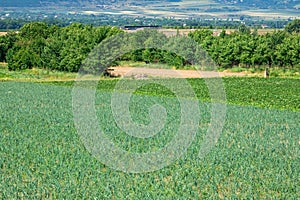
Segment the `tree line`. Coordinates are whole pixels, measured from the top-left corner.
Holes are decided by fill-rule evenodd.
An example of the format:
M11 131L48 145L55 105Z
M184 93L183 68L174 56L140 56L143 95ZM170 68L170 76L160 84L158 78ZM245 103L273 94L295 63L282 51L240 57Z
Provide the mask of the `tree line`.
M10 32L6 35L0 37L0 62L7 62L10 70L30 69L34 67L55 70L74 72L78 71L82 62L96 45L105 39L123 32L120 28L106 26L96 27L75 23L65 27L59 27L55 25L50 26L42 22L32 22L24 25L18 33ZM300 66L300 19L289 23L284 30L276 31L262 35L258 35L256 30L252 31L245 25L241 25L237 31L228 35L224 29L219 36L215 36L211 30L205 29L200 29L189 33L188 37L195 41L206 51L219 67L224 68L230 68L235 66L248 67L255 67L264 66L273 67L273 66L294 68ZM143 48L125 54L116 60L143 61L147 63L163 63L181 68L192 64L183 57L174 53L164 50L156 48ZM149 37L146 42L160 41L163 45L166 36L157 33L148 35L141 32L141 37Z
M232 34L226 34L224 29L218 37L214 37L212 31L208 30L197 30L194 32L189 33L189 36L199 43L209 54L219 67L230 68L234 66L251 67L266 66L271 67L275 66L280 67L300 67L300 20L295 20L287 25L284 30L276 31L262 35L258 35L257 31L251 32L249 28L242 24L237 31Z
M34 67L50 69L51 70L56 70L74 72L78 71L81 63L92 49L104 39L122 31L117 28L111 27L93 27L89 25L84 25L75 23L69 26L62 28L54 25L49 27L46 23L38 22L33 23L25 24L18 33L9 32L6 36L0 38L0 62L8 62L8 68L11 70L30 69Z

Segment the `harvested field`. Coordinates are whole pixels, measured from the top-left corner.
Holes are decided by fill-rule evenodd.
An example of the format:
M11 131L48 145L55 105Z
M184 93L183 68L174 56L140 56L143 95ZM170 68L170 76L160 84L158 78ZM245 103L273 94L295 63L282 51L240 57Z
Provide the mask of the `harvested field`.
M144 68L136 67L112 67L110 71L110 72L112 76L129 77L143 78L152 77L174 78L200 78L221 77L225 77L234 76L238 77L247 76L263 76L263 74L257 74L242 72L237 73L229 72L222 72L206 71L188 70L184 70L162 69Z

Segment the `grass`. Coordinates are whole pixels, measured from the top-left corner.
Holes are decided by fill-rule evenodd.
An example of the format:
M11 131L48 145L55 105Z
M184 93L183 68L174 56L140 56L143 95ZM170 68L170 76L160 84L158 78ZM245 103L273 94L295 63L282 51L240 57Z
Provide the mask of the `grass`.
M229 77L227 78L223 78L224 87L226 94L226 100L228 104L236 105L249 106L274 109L296 111L300 111L300 81L297 79L271 78L267 79L262 78L234 77ZM205 102L209 102L211 101L209 92L204 79L187 79L188 83L191 85L198 99ZM142 87L134 93L140 95L146 95L166 97L174 97L173 93L163 87L157 86L154 87L150 84ZM120 79L108 79L106 80L100 80L97 86L97 90L107 92L112 92ZM72 87L75 85L73 81L60 82L45 82L48 85ZM176 84L180 83L180 79L166 79L163 81ZM124 83L133 86L141 80L128 80ZM144 80L145 85L148 80ZM184 95L184 90L180 92ZM125 90L121 92L130 92Z
M141 67L159 69L173 69L175 68L166 64L158 63L151 63L147 64L144 62L140 62L124 61L119 61L118 64L119 66L130 67Z
M196 199L206 198L221 199L254 199L296 199L300 194L299 148L300 144L299 131L300 107L300 83L299 79L281 78L222 78L227 100L227 109L225 123L220 137L214 136L219 141L203 159L198 158L200 150L210 144L203 143L211 124L212 106L207 86L204 79L187 79L187 83L191 86L197 97L190 101L199 104L199 115L192 115L187 121L189 127L192 120L199 117L196 135L186 153L180 158L160 170L149 173L139 173L135 174L114 170L114 167L103 163L104 157L90 154L88 150L91 146L83 144L90 135L84 135L76 129L74 116L80 114L73 111L74 100L72 94L74 87L76 74L72 73L51 72L38 69L22 71L8 71L6 65L2 63L0 69L1 78L0 85L0 119L0 199L66 199L71 198L128 199L168 199L173 198ZM166 119L161 121L164 125L159 133L150 138L142 139L131 136L117 125L115 114L125 115L118 110L113 112L111 101L114 89L121 79L109 79L101 78L97 85L94 104L97 123L107 138L120 148L130 153L140 153L155 152L163 148L175 138L181 125L182 115L180 100L188 97L183 95L177 97L167 88L155 83L147 84L149 80L125 79L125 89L116 91L122 94L128 94L130 87L142 82L146 84L133 92L129 104L123 103L121 98L117 101L124 106L128 106L132 121L147 127L151 121L149 109L158 104L166 109ZM163 79L176 87L178 92L185 94L181 79ZM102 142L92 136L92 144L98 145ZM89 114L80 119L90 122ZM92 80L81 82L90 85ZM179 142L185 139L181 137L174 141ZM82 99L89 97L82 93ZM161 113L156 113L155 117L159 118ZM174 151L170 155L179 153Z
M299 73L297 70L285 70L271 69L271 78L266 79L255 77L250 78L250 77L239 78L233 77L224 77L223 80L227 96L227 103L231 104L256 106L266 108L286 109L291 110L298 111L300 110L299 89L300 88ZM35 69L22 71L8 71L6 64L0 62L0 81L36 82L43 83L48 85L73 87L76 79L77 74L39 69ZM204 79L187 79L188 82L196 92L197 98L203 101L209 102L210 98ZM170 96L174 95L167 90L146 87L136 92L135 94L161 96ZM98 85L98 90L111 92L114 88L116 84L120 79L112 79L102 77ZM145 67L164 68L168 66L162 65L126 62L122 62L122 65L136 67L141 67L145 65ZM232 68L230 72L237 72L260 73L262 69L257 69L257 71L249 71L249 69L243 68ZM85 76L85 80L95 80L98 78L91 75ZM134 85L136 80L130 80L129 83ZM169 79L169 81L180 82L175 79Z
M289 68L271 67L273 68L269 68L269 76L271 77L290 78L294 78L299 79L300 77L299 67L293 69ZM260 76L264 76L261 74L263 74L266 68L268 68L268 66L259 66L261 67L251 68L235 67L228 69L226 69L222 68L217 70L221 72L227 71L226 72L242 73L241 72L260 75Z
M9 71L6 63L0 63L0 80L9 80L30 81L44 81L71 80L76 78L77 74L78 73L69 73L58 71L44 69L40 69L36 68L24 70L16 71Z
M270 75L274 77L292 78L300 78L299 66L298 68L290 69L286 69L274 68L270 70Z
M300 194L299 146L300 142L299 134L300 130L299 123L300 116L299 81L295 79L284 79L274 78L270 79L248 78L225 78L224 81L227 97L230 102L249 106L228 105L225 124L215 147L202 160L197 156L201 147L207 145L202 143L210 124L210 116L211 103L201 101L209 98L204 81L200 79L188 79L199 100L199 125L197 134L185 155L170 165L158 171L147 173L134 174L117 171L99 161L87 151L74 124L72 105L72 90L75 82L57 82L37 83L8 81L0 82L0 119L0 199L24 199L43 198L65 199L69 198L130 199L168 199L173 198L196 199L208 198L219 199L273 199L296 199ZM130 136L116 125L114 115L111 109L112 90L118 80L100 80L95 96L95 107L97 122L108 138L121 148L133 153L154 152L169 143L177 132L181 120L180 104L171 92L154 84L139 89L134 93L128 106L134 122L147 125L150 121L148 110L155 104L160 104L166 109L167 117L163 128L160 133L151 138L144 140ZM178 83L177 79L172 79L174 84Z

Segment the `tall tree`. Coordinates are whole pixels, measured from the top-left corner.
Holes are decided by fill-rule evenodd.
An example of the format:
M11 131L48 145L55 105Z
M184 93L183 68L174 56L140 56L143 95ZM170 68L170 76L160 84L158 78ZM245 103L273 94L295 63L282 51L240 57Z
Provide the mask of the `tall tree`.
M294 33L300 33L300 19L295 19L295 20L291 22L286 25L285 30L290 33L296 32Z
M5 36L1 36L0 39L0 62L6 62L6 57L8 50L12 48L17 39L16 33L14 32L8 32Z

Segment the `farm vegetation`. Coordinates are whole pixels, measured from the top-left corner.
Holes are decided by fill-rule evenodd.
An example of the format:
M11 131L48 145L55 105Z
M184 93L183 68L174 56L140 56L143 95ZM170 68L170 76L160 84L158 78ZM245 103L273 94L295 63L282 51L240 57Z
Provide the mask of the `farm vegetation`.
M299 81L295 79L272 78L268 79L248 78L225 78L224 83L229 102L234 103L227 106L226 122L217 144L211 152L203 159L198 158L199 149L203 146L203 138L210 124L210 117L211 104L205 100L210 99L204 79L189 80L199 100L200 118L197 135L184 157L167 167L152 173L133 174L116 171L100 162L87 152L76 131L72 109L72 83L57 82L40 84L27 82L0 82L1 94L0 99L1 105L0 142L0 199L66 199L70 198L129 199L230 199L297 199L299 195L300 170L299 139ZM100 80L95 96L95 108L100 125L108 138L125 150L131 152L150 152L161 148L167 144L177 131L181 119L179 102L172 92L155 84L140 88L133 94L129 107L135 122L146 125L149 121L148 109L155 104L163 105L168 113L165 126L155 137L144 140L127 135L114 122L113 112L111 108L111 94L118 79ZM249 106L233 105L241 103ZM179 80L173 79L175 85Z
M0 78L29 78L27 82L0 80L0 119L0 199L76 199L80 198L105 199L266 199L297 199L300 195L300 172L299 168L300 126L300 83L299 79L273 78L222 78L226 95L226 118L222 132L215 146L207 155L200 159L198 152L207 144L203 141L211 126L212 106L219 103L212 100L206 80L202 79L186 79L196 94L193 99L199 106L200 113L196 136L183 156L174 162L158 171L147 173L124 173L100 162L86 150L74 123L73 94L76 81L53 81L33 84L32 77L53 76L69 76L73 79L78 74L65 72L77 72L82 62L96 45L122 32L118 28L108 27L95 27L87 25L75 24L62 28L41 23L31 23L23 26L18 34L11 32L0 38L0 61L9 63L0 63ZM127 152L136 153L155 152L169 143L179 129L183 119L179 100L187 96L177 96L170 89L144 79L128 79L128 85L136 85L137 82L145 84L134 91L126 90L115 90L120 79L102 78L96 83L94 109L99 127L105 132L105 136ZM186 36L192 38L208 52L220 68L232 68L239 65L250 68L262 66L298 69L300 64L300 35L290 27L298 27L292 24L285 30L261 35L251 32L246 26L241 26L238 31L230 35L223 31L220 36L214 36L210 30L198 30ZM111 100L114 92L127 93L132 92L128 108L134 122L146 126L151 120L150 109L154 106L160 105L165 108L166 118L164 126L155 136L144 140L128 135L116 122ZM129 52L122 55L115 61L142 61L148 63L164 63L180 68L191 64L182 57L161 49L149 48ZM172 43L163 44L166 36L155 31L147 41L146 48L158 42L169 47ZM164 79L177 87L182 90L179 79ZM139 38L148 36L147 30L136 33ZM189 44L181 44L183 50ZM83 80L84 84L94 80Z

